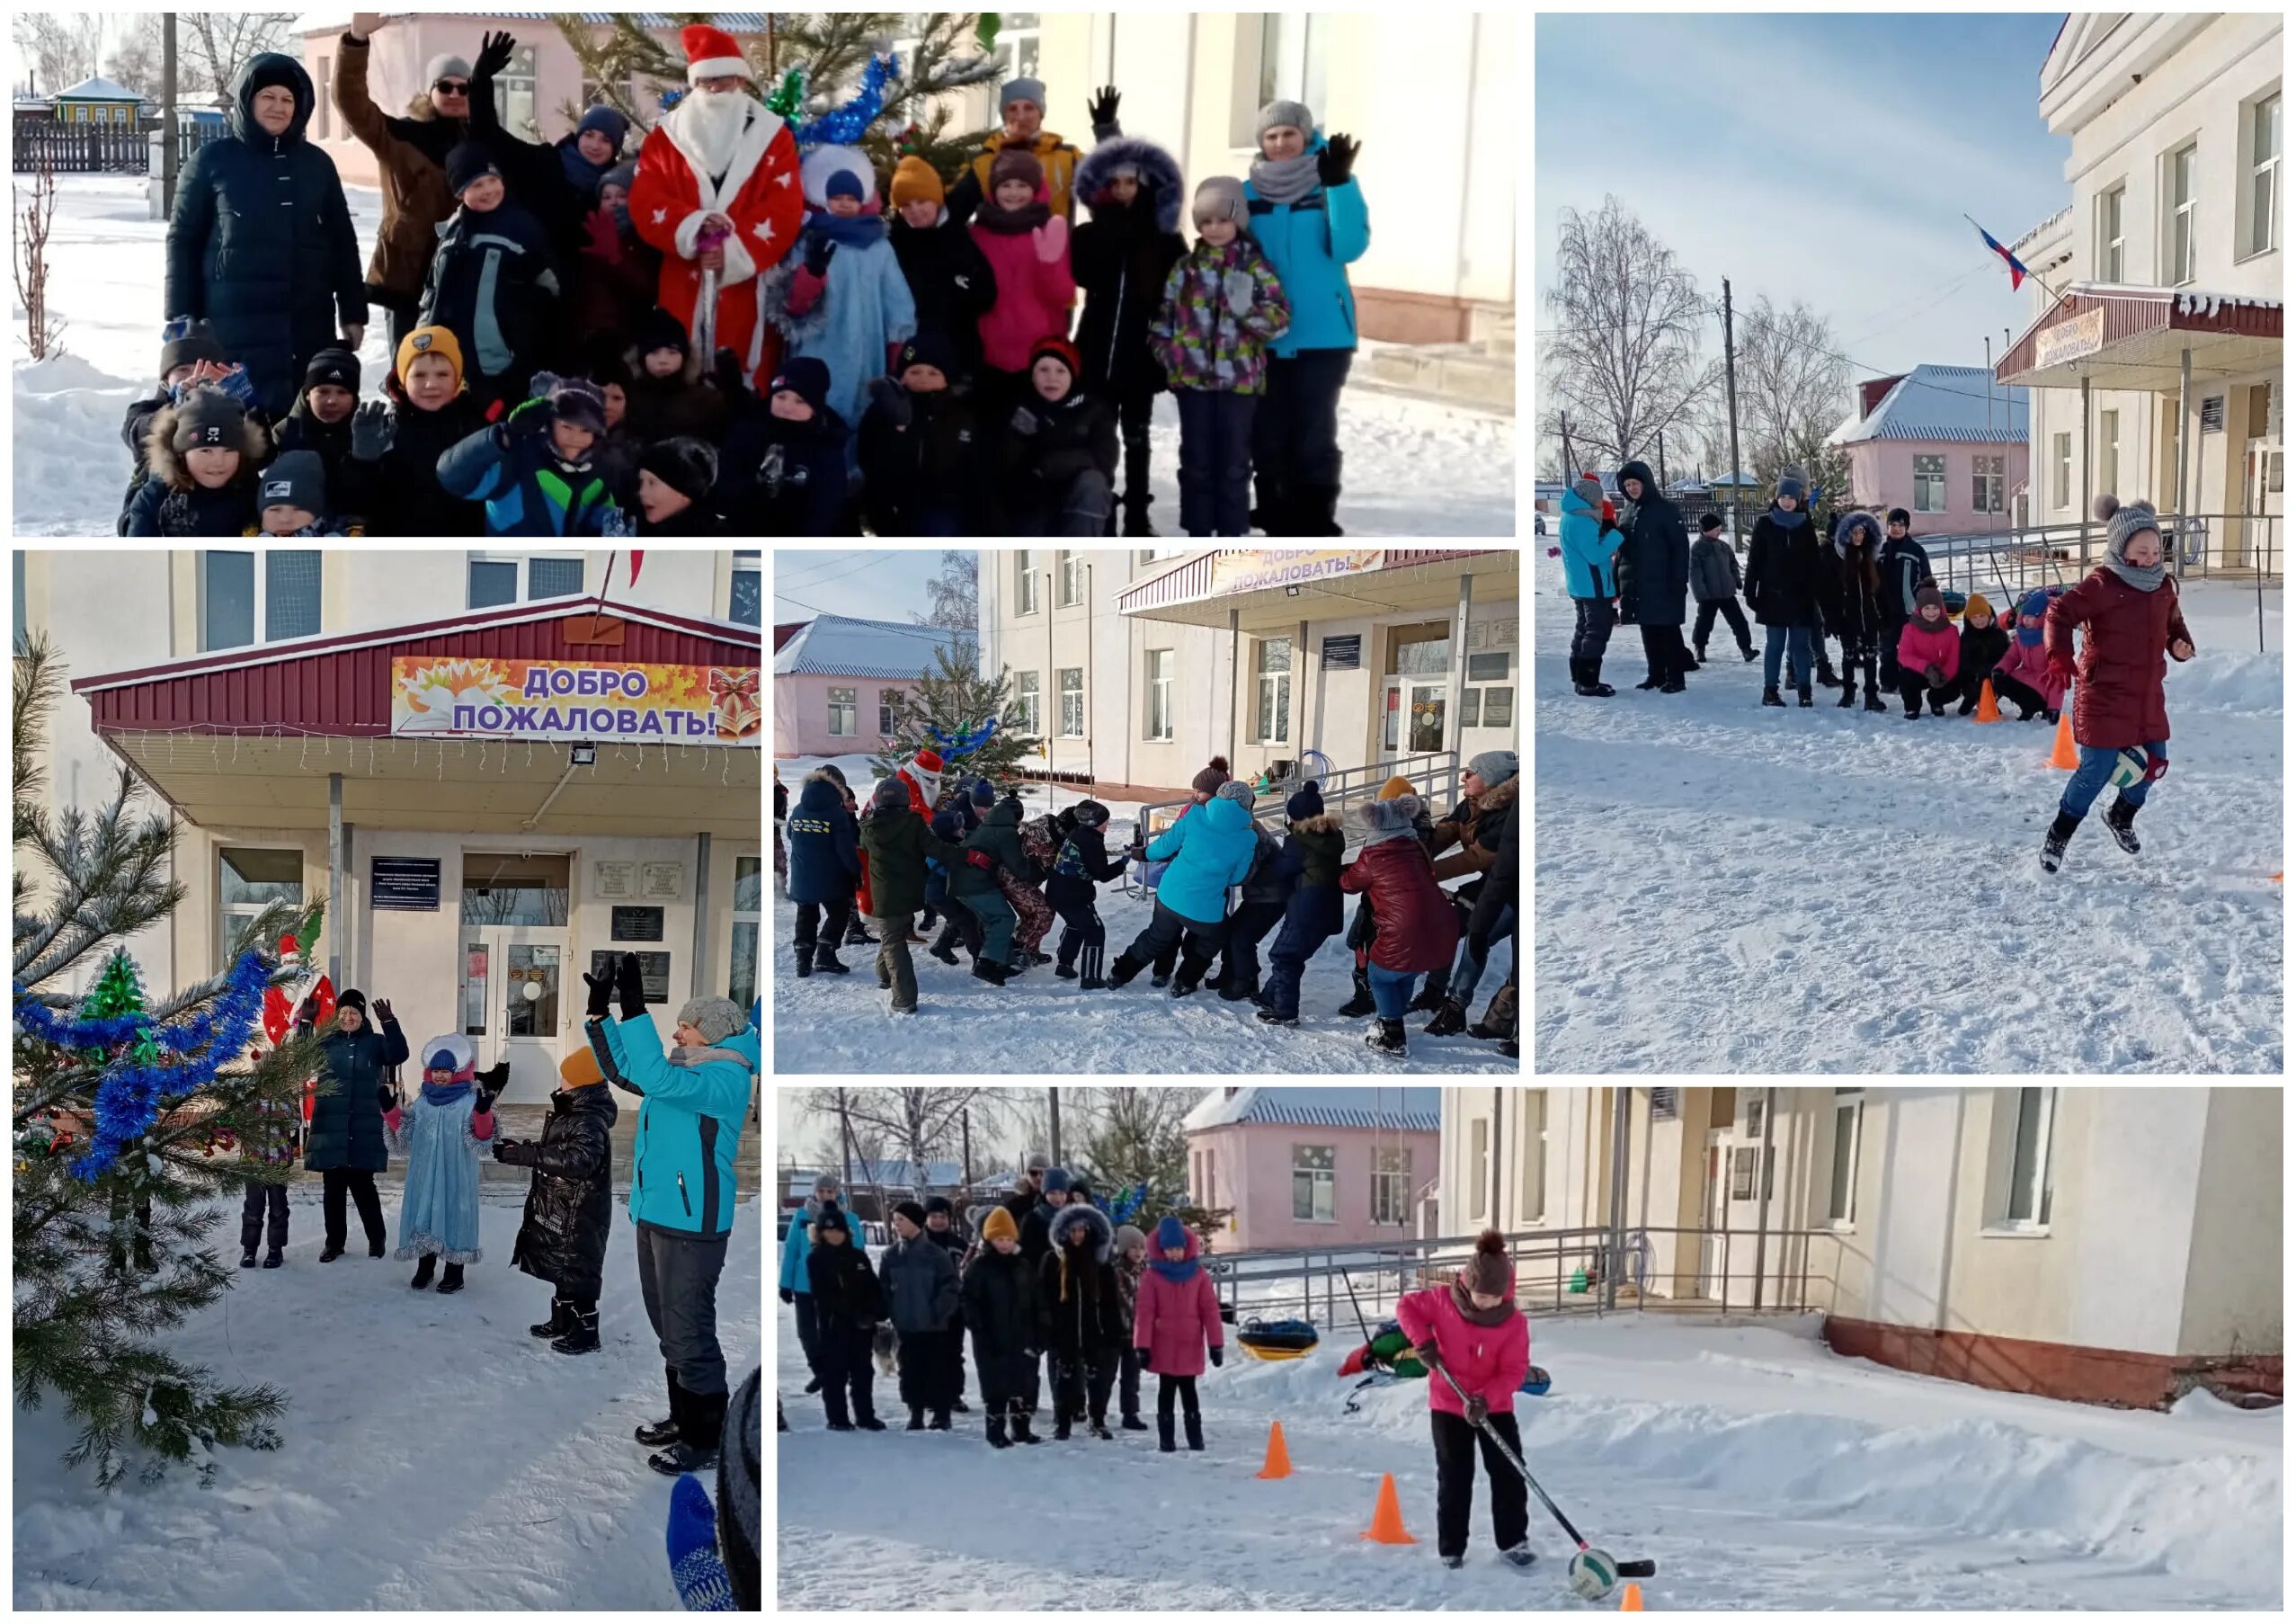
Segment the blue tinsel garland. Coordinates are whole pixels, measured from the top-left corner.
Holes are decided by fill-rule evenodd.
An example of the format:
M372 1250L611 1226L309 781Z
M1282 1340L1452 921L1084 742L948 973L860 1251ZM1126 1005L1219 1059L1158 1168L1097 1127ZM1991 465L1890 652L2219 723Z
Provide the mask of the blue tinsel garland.
M210 1083L225 1063L243 1051L259 1021L271 971L258 954L250 950L234 966L222 995L177 1026L156 1028L147 1014L84 1020L67 1018L38 1001L19 983L13 987L18 1031L37 1040L68 1048L110 1048L149 1034L159 1049L176 1057L174 1063L155 1066L129 1065L106 1071L94 1101L94 1130L89 1151L71 1165L73 1175L89 1182L113 1165L120 1149L149 1130L163 1094L189 1094Z
M873 58L867 67L859 93L850 102L799 126L793 134L800 148L826 145L851 146L859 142L883 111L886 84L898 76L897 56L890 54Z
M939 747L945 764L976 752L998 729L999 718L992 717L977 729L952 736L944 734L928 725L927 732Z

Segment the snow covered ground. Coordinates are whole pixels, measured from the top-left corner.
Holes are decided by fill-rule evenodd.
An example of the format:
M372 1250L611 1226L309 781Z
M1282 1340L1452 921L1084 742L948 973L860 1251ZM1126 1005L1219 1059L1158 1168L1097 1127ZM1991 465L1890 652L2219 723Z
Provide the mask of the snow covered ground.
M1283 1075L1346 1072L1514 1073L1520 1067L1491 1044L1466 1035L1428 1039L1420 1030L1432 1017L1415 1013L1407 1022L1409 1053L1401 1062L1372 1051L1362 1040L1370 1021L1332 1013L1352 997L1352 956L1337 936L1306 967L1298 1026L1280 1029L1257 1022L1250 1003L1225 1003L1207 989L1177 1001L1143 975L1125 989L1088 993L1037 966L1001 989L973 978L964 953L951 968L912 946L920 986L919 1020L931 1023L935 1046L954 1044L947 1052L992 1056L1004 1072ZM851 973L797 978L788 970L796 906L777 889L774 900L774 1063L777 1075L885 1070L891 1057L913 1041L906 1026L887 1017L876 986L873 946L840 953ZM1147 926L1153 906L1146 898L1128 899L1114 882L1099 888L1099 911L1107 927L1109 964ZM864 801L876 775L869 754L781 759L775 766L794 806L806 773L832 760ZM1495 946L1473 1012L1477 1017L1506 977L1514 946L1511 940ZM1112 811L1107 842L1112 851L1129 842L1140 803L1100 799ZM1022 797L1033 814L1047 805L1045 788L1031 785ZM1086 797L1061 785L1049 804L1065 808ZM1061 927L1056 922L1042 950L1055 952ZM1274 933L1259 948L1264 976Z
M1605 673L1617 697L1589 700L1571 694L1566 662L1573 615L1553 558L1536 557L1537 1066L1547 1072L2279 1072L2283 1063L2283 671L2279 593L2267 593L2266 653L2259 653L2254 591L2202 581L2185 589L2199 656L2167 675L2173 765L2140 817L2141 857L2118 850L2093 814L2053 878L2034 859L2066 775L2046 765L2053 735L2043 721L1988 725L1834 709L1839 691L1819 688L1813 711L1760 708L1760 664L1742 665L1723 627L1685 696L1640 692L1640 638L1630 627L1614 633Z
M163 324L165 222L147 219L143 180L123 176L59 176L51 254L51 306L64 317L63 354L34 365L26 359L22 304L13 300L10 346L15 413L15 533L22 537L111 534L130 463L118 435L124 407L155 382ZM1341 397L1340 438L1346 459L1346 490L1339 518L1350 533L1490 536L1513 534L1515 444L1512 419L1364 388L1351 388ZM1168 535L1178 529L1178 416L1170 397L1161 399L1154 427L1156 522ZM389 366L386 319L377 311L360 352L366 397L378 398ZM380 195L373 188L345 188L365 264L380 223Z
M108 1495L58 1463L74 1433L60 1402L14 1411L13 1597L17 1609L680 1609L663 1549L672 1480L651 1471L630 1430L663 1414L661 1356L640 1301L632 1232L618 1210L607 1255L600 1352L564 1357L525 1332L548 1313L549 1288L509 1265L521 1209L514 1200L489 1200L482 1209L483 1263L470 1266L467 1290L447 1298L409 1290L413 1264L368 1258L354 1223L352 1253L324 1267L317 1184L295 1189L285 1267L236 1273L233 1287L170 1338L173 1350L228 1384L270 1382L289 1394L278 1452L221 1449L212 1488L182 1468L156 1489L129 1483ZM761 1217L754 1200L740 1206L718 1293L718 1334L734 1381L760 1361ZM385 1218L396 1237L398 1191L384 1190ZM236 1239L236 1201L218 1234L227 1250Z
M1650 1610L2279 1609L2283 1599L2283 1426L2278 1412L2243 1413L2196 1393L2168 1414L2107 1410L1989 1391L1833 1356L1810 1320L1730 1325L1625 1314L1605 1320L1534 1321L1533 1356L1554 1379L1549 1396L1517 1400L1530 1469L1590 1540L1618 1557L1655 1559L1659 1575L1642 1585ZM1467 1567L1446 1573L1434 1551L1434 1477L1423 1389L1411 1381L1364 1390L1360 1414L1343 1414L1345 1333L1295 1362L1259 1363L1234 1352L1200 1383L1208 1451L1158 1454L1152 1432L996 1451L985 1446L977 1411L950 1433L903 1433L894 1381L879 1379L877 1403L894 1431L828 1434L786 1308L779 1308L778 1388L794 1431L779 1438L778 1601L782 1609L1158 1610L1582 1610L1565 1584L1569 1542L1534 1498L1529 1512L1537 1566L1519 1575L1493 1555L1487 1485L1478 1485ZM820 1493L823 1484L931 1484L933 1502L974 1513L892 1515L870 1494ZM1363 1543L1382 1473L1393 1472L1412 1548ZM1258 1481L1270 1421L1283 1423L1295 1476Z

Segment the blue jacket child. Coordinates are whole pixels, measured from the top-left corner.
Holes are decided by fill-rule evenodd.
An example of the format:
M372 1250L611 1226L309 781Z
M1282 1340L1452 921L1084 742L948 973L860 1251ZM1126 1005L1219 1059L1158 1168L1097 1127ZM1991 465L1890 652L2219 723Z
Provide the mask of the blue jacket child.
M485 503L486 535L533 537L598 536L611 533L619 518L617 504L593 457L607 433L603 395L588 380L538 372L533 380L535 395L517 407L504 423L485 426L449 449L439 458L438 477L442 490L463 500Z
M444 1295L463 1289L463 1265L483 1261L479 1233L479 1189L482 1146L494 1136L494 1100L509 1078L507 1062L480 1078L476 1070L476 1051L466 1035L452 1033L432 1039L423 1045L423 1079L418 1097L407 1106L390 1109L384 1117L392 1145L407 1155L405 1185L399 1217L398 1260L420 1259L413 1285L427 1289L438 1262L447 1265L437 1289Z
M1618 595L1614 559L1618 545L1617 538L1604 531L1600 501L1582 495L1575 485L1564 491L1562 500L1561 547L1569 596L1580 599L1609 599Z

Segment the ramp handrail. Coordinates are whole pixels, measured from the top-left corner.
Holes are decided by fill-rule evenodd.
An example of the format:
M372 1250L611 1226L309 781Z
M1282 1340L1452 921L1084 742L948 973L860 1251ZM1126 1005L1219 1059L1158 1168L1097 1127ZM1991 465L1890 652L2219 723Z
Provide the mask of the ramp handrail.
M1372 799L1391 777L1402 776L1411 781L1437 816L1448 809L1456 794L1461 763L1458 750L1409 754L1334 772L1316 781L1328 815L1339 816L1357 801ZM1135 829L1146 838L1162 831L1193 800L1189 798L1143 804ZM1263 804L1271 803L1279 818L1284 802L1301 787L1295 763L1293 772L1254 798L1251 811L1257 818ZM1344 823L1349 844L1357 843L1357 832ZM1170 814L1159 822L1158 814Z

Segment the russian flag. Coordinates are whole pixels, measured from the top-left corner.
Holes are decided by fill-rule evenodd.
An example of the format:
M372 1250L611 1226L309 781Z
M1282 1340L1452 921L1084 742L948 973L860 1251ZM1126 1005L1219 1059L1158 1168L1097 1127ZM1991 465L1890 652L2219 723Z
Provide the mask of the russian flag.
M2016 291L2020 288L2022 281L2030 272L2007 247L2004 246L1980 226L1977 226L1980 235L1987 247L2002 260L2008 269L2012 279L2012 290Z

